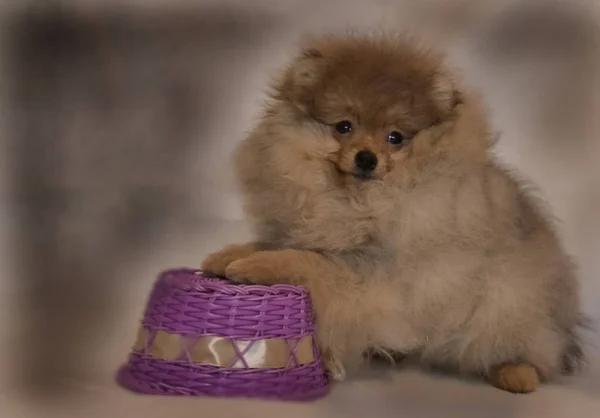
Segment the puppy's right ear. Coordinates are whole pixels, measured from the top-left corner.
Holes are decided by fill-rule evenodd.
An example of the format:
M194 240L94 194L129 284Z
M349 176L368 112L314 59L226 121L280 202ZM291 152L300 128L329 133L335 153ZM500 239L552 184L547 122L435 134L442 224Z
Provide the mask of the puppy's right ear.
M294 65L291 68L291 77L293 78L292 82L299 87L312 87L317 81L321 73L324 57L318 49L314 48L303 50L301 55Z
M295 105L298 109L305 113L309 113L314 100L314 96L317 85L325 70L326 60L322 52L318 48L311 47L303 50L299 57L296 60L288 69L285 74L283 82L278 88L280 98L288 101Z

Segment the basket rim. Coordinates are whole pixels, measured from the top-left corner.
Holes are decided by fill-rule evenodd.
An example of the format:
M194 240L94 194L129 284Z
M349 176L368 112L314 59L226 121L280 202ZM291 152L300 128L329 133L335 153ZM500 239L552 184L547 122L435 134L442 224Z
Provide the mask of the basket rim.
M161 364L154 359L137 359L131 358L125 363L121 364L117 371L116 378L119 385L127 389L138 393L155 395L180 396L209 396L242 398L246 397L290 401L313 401L328 395L332 388L331 382L321 364L313 363L296 368L264 370L259 369L255 370L229 369L221 370L211 367L202 367L198 369L198 377L203 384L193 387L163 380L155 377L152 373L139 368L140 364L168 367L160 373L169 373L169 367L175 367L188 373L196 374L191 369L185 366L169 364ZM246 385L266 379L279 377L280 384L276 388L271 384L266 386L256 385L249 390L240 387L241 379L246 380ZM297 379L302 377L302 373L306 376L312 376L311 382L302 382Z
M186 291L196 291L216 295L239 296L287 296L294 295L308 298L309 294L307 288L303 286L284 284L265 285L249 284L241 284L230 282L226 278L209 275L202 270L186 267L165 269L159 273L157 283L159 285L166 285L171 288Z

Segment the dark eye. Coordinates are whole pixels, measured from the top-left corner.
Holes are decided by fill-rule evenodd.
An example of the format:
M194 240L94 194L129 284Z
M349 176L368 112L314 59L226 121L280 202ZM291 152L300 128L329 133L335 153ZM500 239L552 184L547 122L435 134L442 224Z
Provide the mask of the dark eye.
M403 134L397 131L392 131L388 136L388 141L390 144L397 145L401 144L404 140L405 139Z
M335 125L335 129L338 133L342 134L346 134L350 132L352 129L352 125L350 121L345 120L340 122L339 122Z

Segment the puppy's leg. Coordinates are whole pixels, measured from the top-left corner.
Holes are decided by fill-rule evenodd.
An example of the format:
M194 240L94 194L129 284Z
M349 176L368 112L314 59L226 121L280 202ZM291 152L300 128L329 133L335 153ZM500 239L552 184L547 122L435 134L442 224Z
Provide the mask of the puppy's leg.
M555 379L561 372L562 358L567 342L563 332L549 319L544 317L538 318L531 315L527 316L528 311L522 310L528 306L524 304L516 306L513 305L502 311L502 321L489 310L494 307L493 312L499 312L497 306L487 305L470 317L471 328L466 330L459 340L450 340L452 344L446 344L433 356L438 362L456 366L459 372L469 375L477 374L483 377L494 387L514 393L529 393L535 391L541 382Z
M304 285L311 280L316 270L322 267L330 268L327 261L316 253L287 249L289 250L265 251L259 251L253 252L244 257L238 257L238 259L230 262L225 270L226 277L234 281L266 285L277 284L283 284Z
M258 243L248 243L244 244L235 244L229 245L217 252L213 253L206 257L202 263L201 268L206 272L220 276L225 276L226 268L233 262L248 257L252 254L261 249L261 245Z
M365 356L369 361L377 363L380 362L384 362L389 363L393 365L397 365L401 363L406 359L407 355L401 352L394 351L380 350L376 350L371 348L364 353Z
M492 372L489 377L491 384L500 389L514 393L529 393L536 390L540 382L540 377L537 370L534 366L527 364L521 363L519 364L504 364L495 368Z
M334 379L343 380L346 374L346 368L356 366L361 360L361 354L366 348L357 329L361 316L359 300L362 292L352 274L344 266L338 265L314 252L287 249L278 251L259 251L246 258L231 263L226 270L226 276L234 281L267 285L280 284L303 285L309 290L317 321L317 338L326 368Z

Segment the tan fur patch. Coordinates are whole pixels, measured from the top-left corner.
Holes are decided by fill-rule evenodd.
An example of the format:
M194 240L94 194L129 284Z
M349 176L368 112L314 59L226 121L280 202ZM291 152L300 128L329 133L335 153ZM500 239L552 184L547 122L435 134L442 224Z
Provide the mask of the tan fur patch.
M537 370L533 366L525 364L507 364L497 368L490 378L493 385L503 390L515 393L529 393L535 391L540 383L540 379Z

